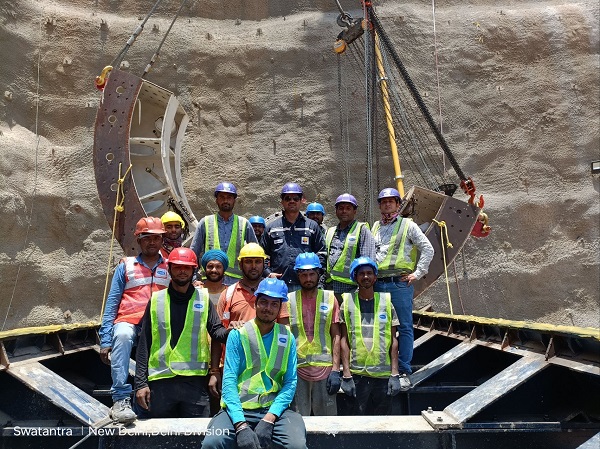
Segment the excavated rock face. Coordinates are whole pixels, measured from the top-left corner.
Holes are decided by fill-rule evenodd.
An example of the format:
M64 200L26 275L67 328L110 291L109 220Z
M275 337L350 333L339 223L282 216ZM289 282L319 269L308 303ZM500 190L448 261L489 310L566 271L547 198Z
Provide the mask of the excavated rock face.
M486 0L436 4L436 33L440 90L437 86L431 4L394 1L377 2L379 16L437 121L440 99L444 134L464 171L475 179L479 193L484 193L493 231L489 238L469 240L455 266L449 268L454 313L599 327L599 178L590 174L590 162L599 158L599 14L597 1L513 3L505 7ZM111 248L111 232L98 200L91 154L95 115L100 96L93 86L94 77L109 64L154 2L124 1L70 1L38 2L7 0L0 3L0 207L2 211L0 258L0 330L98 320L107 276L123 253L117 245ZM223 1L196 2L183 10L147 79L176 93L191 118L185 141L183 169L186 195L197 218L215 210L213 188L221 179L235 182L240 192L235 212L266 216L279 210L278 193L284 182L295 181L304 186L307 199L325 204L327 225L335 224L333 200L350 186L364 213L365 186L364 114L364 86L344 84L342 103L350 113L350 156L341 146L336 56L331 46L340 30L336 23L335 1ZM175 6L161 6L125 58L123 68L140 75L168 27ZM444 278L417 299L416 307L431 303L436 311L449 311ZM390 156L379 155L376 185L382 188L394 183ZM358 17L360 4L347 0L341 4Z

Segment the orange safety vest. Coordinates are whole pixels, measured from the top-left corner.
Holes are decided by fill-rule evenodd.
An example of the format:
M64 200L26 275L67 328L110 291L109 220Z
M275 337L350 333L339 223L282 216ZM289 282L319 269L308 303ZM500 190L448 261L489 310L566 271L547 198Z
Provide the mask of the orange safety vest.
M147 304L153 293L164 289L168 287L170 280L167 267L167 263L164 259L156 268L153 273L151 269L138 262L136 257L128 257L124 259L125 267L125 287L114 323L123 322L127 322L133 324L139 324L143 316Z

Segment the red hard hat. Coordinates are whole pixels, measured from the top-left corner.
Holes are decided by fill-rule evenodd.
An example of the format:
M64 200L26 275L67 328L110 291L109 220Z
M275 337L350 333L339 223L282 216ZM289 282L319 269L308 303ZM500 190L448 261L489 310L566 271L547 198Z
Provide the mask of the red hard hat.
M197 267L198 265L197 261L197 257L193 250L189 248L185 247L177 247L170 252L168 259L169 264L183 265Z
M163 224L160 218L152 217L143 217L137 222L136 227L134 234L136 236L143 234L163 234L166 232Z

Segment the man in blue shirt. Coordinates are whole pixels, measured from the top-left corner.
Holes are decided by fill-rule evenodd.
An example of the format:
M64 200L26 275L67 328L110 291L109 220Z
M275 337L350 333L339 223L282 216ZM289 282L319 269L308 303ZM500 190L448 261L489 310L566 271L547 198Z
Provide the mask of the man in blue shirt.
M295 340L287 327L276 323L282 303L287 301L287 288L284 282L273 278L267 278L260 283L256 293L256 318L244 324L240 329L231 331L226 346L222 391L222 410L210 421L202 449L230 448L249 449L280 447L288 449L306 449L306 433L302 416L288 408L294 397L297 381L297 361Z
M300 206L303 199L302 187L295 183L291 182L284 185L281 192L281 203L283 210L282 216L268 223L260 242L270 260L270 267L266 269L266 274L272 277L277 277L285 282L290 292L301 288L297 275L294 269L296 257L302 252L312 252L318 255L322 266L325 266L325 240L318 224L300 213Z
M197 259L201 260L204 253L212 249L220 249L228 255L228 265L222 284L231 285L243 277L238 264L238 257L240 249L247 243L258 242L251 224L243 217L233 214L238 189L230 182L222 182L217 185L214 194L216 203L219 210L217 214L207 215L200 220L190 247L196 253Z

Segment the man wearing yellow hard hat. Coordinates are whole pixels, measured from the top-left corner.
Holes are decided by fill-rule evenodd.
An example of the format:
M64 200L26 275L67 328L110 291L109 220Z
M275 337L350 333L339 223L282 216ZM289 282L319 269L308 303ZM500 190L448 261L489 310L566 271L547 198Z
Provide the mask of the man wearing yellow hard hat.
M166 232L163 237L163 243L161 249L161 254L163 258L167 259L172 250L182 246L184 230L185 230L185 223L181 216L175 212L169 211L162 215L161 220L164 226Z

